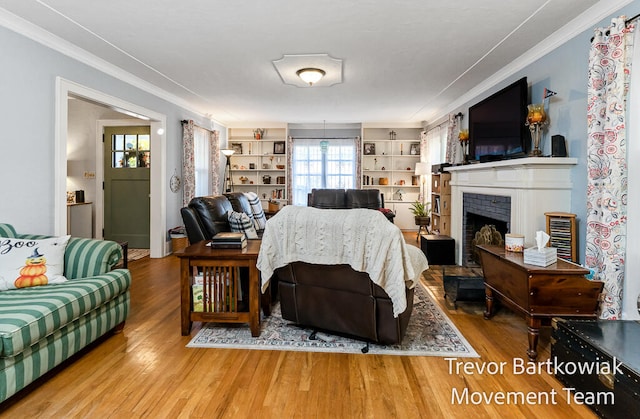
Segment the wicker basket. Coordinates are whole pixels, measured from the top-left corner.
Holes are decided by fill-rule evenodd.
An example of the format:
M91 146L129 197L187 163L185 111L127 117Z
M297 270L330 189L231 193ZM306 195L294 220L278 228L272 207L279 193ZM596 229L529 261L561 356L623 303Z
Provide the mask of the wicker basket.
M388 185L389 183L389 179L385 177L381 177L380 179L379 177L379 185Z
M189 243L188 244L188 239L185 235L185 237L172 237L171 240L172 248L172 252L175 252L183 249L187 247Z
M271 212L277 212L280 208L279 209L279 204L275 202L269 202L268 205L268 211Z

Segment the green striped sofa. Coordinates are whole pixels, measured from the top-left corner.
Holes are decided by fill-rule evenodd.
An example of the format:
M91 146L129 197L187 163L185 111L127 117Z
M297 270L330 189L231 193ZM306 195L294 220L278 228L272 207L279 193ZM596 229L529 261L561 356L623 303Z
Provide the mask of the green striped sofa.
M69 281L63 283L0 292L0 402L5 400L109 331L123 327L129 311L131 275L127 269L112 269L122 256L122 249L116 242L72 237L69 241L65 252L64 273ZM0 224L0 237L10 238L41 239L47 236L18 234L10 224Z

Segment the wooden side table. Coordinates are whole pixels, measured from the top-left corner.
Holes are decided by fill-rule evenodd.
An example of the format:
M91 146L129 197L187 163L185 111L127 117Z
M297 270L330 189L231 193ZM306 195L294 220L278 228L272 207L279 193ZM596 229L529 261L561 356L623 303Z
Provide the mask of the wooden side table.
M183 337L190 334L193 321L227 323L249 323L252 336L256 337L260 335L260 275L256 266L261 240L249 240L246 249L214 249L207 245L208 241L201 241L175 253L180 260L181 318L181 330ZM240 285L239 267L249 268L249 311L239 311L238 305ZM192 287L195 283L198 278L202 283L202 308L195 311Z
M572 317L593 319L597 318L598 299L603 287L603 282L584 278L589 270L573 263L560 259L545 268L523 263L523 253L506 252L503 246L478 245L485 279L486 293L486 309L484 315L487 320L493 315L494 300L499 301L516 312L524 315L527 321L529 348L526 353L532 362L537 358L537 347L539 331L543 321L549 322L552 317Z

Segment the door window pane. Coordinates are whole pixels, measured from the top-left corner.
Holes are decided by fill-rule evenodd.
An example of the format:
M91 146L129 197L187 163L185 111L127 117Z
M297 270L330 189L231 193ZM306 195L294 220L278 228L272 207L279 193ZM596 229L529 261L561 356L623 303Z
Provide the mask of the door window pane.
M139 167L144 168L150 168L150 136L147 134L142 135L130 134L125 135L119 134L112 135L112 168L135 168Z

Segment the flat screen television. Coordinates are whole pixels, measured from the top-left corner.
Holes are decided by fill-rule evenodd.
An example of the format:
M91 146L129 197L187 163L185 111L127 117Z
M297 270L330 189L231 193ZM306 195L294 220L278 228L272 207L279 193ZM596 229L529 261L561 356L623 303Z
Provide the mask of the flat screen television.
M528 89L527 78L524 77L469 108L469 159L484 161L491 161L511 158L526 157L530 140L530 134L528 129L525 125L527 112L528 96Z

